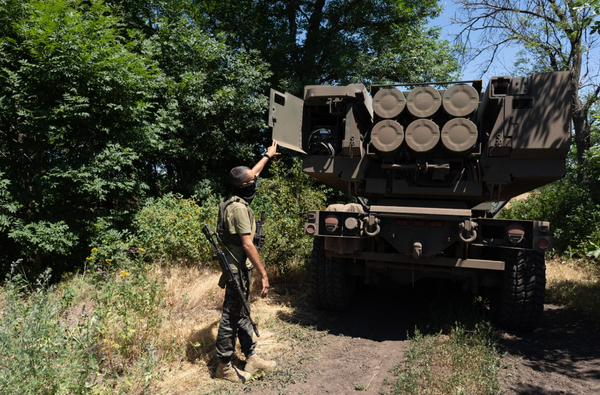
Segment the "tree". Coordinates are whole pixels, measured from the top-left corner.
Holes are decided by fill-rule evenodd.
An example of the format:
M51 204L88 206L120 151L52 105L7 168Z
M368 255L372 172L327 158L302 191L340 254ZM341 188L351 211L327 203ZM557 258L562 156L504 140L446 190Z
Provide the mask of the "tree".
M598 0L585 1L577 0L454 0L460 7L460 13L455 17L455 21L463 26L459 36L463 44L467 49L467 60L484 57L483 72L487 70L503 47L514 45L524 48L516 64L521 71L535 72L571 70L572 106L572 115L579 168L584 169L585 156L591 145L590 130L594 120L590 118L590 110L598 101L600 93L600 65L597 52L600 36L592 30L597 28L600 5ZM579 180L584 182L587 176L583 170L579 170Z
M264 125L263 115L266 104L263 81L269 76L262 63L253 54L233 49L197 29L185 17L163 16L154 20L150 30L126 26L120 14L100 0L0 0L0 187L0 266L18 258L25 258L31 265L64 268L83 262L91 246L102 241L107 229L127 227L131 216L147 193L161 194L166 190L183 191L190 196L204 180L215 180L220 177L218 165L228 170L234 152L240 158L251 158L254 142L252 132Z
M426 25L428 19L437 16L440 11L436 0L290 0L272 2L243 0L225 2L212 0L197 1L193 16L199 25L216 35L227 33L227 42L235 48L256 49L270 65L274 74L270 81L272 86L299 95L304 85L329 83L334 84L381 82L407 82L450 78L459 68L448 42L439 40L439 29L429 29Z
M170 191L185 195L204 194L208 189L223 192L222 186L232 162L251 163L260 152L260 143L266 141L267 129L264 114L268 105L266 80L272 74L257 52L229 45L224 36L207 34L204 27L194 21L194 8L189 0L105 0L121 17L120 34L126 38L130 30L137 31L149 44L145 47L139 47L138 51L145 49L162 73L162 83L156 90L156 100L162 105L155 126L162 130L159 143L147 148L151 151L142 165L147 175L151 193L155 195Z
M41 268L43 257L69 256L79 242L89 239L98 218L114 216L145 188L133 164L140 157L133 145L149 138L143 123L149 121L152 113L152 91L146 81L158 77L153 63L128 50L127 44L116 35L117 18L106 14L108 10L99 1L92 4L58 0L50 1L32 1L13 4L6 16L12 19L1 21L7 31L0 41L0 163L6 179L13 209L10 228L1 232L3 246L14 247L16 256L29 258Z
M154 158L148 158L149 170L158 177L163 173L167 184L162 189L181 193L185 196L200 192L201 180L206 180L214 190L225 184L217 182L224 180L233 162L248 163L254 160L257 141L264 137L267 131L264 114L268 106L268 99L266 95L266 80L271 73L255 52L232 49L222 41L210 37L184 18L174 20L162 19L151 40L156 47L153 56L163 74L163 88L158 92L160 101L164 103L164 119L173 125L162 136L160 149L154 151Z

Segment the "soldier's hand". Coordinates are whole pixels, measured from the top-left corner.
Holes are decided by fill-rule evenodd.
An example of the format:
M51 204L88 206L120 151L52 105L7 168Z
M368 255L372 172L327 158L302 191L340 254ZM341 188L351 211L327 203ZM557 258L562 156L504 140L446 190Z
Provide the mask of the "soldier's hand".
M267 155L272 158L277 155L278 155L282 154L278 152L277 151L278 144L276 140L273 140L273 142L271 146L267 148Z
M263 298L267 296L269 288L270 288L269 283L268 277L266 275L262 277L262 287L261 294L260 294Z

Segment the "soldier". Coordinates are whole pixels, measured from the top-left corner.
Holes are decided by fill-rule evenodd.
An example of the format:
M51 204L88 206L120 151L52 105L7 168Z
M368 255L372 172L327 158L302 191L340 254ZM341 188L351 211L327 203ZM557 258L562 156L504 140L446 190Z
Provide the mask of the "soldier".
M275 140L258 163L251 169L244 166L235 167L230 171L229 178L233 192L220 204L217 229L220 238L224 245L223 249L231 266L232 272L240 277L240 282L248 299L250 288L250 281L253 269L260 273L262 285L260 297L266 297L269 287L269 280L254 243L254 239L256 227L255 217L250 205L256 193L257 178L267 163L273 156L278 155L277 148L277 143ZM277 364L273 361L265 361L255 353L256 342L253 338L253 331L249 318L241 313L242 309L242 304L239 300L232 285L227 282L222 314L216 342L216 349L219 362L215 377L235 382L244 383L257 371L266 371L274 369ZM246 357L246 363L245 370L238 369L232 365L231 358L235 350L236 338L239 338L242 351ZM224 272L218 284L223 288L228 280L228 275Z

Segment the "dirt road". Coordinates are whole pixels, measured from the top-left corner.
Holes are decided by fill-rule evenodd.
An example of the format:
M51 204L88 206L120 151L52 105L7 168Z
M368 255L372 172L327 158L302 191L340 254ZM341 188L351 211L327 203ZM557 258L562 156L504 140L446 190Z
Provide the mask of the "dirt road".
M391 289L365 288L360 290L353 308L346 313L324 316L318 323L319 329L328 331L324 344L306 381L294 384L286 388L284 393L309 395L362 393L367 394L379 394L384 380L395 381L391 369L403 360L403 355L409 346L408 336L417 326L422 332L428 326L431 298L448 292L435 284L422 287L405 287L399 291ZM600 334L576 314L564 307L547 305L540 327L534 333L522 335L503 334L500 345L505 354L504 361L506 365L501 374L502 394L600 394Z

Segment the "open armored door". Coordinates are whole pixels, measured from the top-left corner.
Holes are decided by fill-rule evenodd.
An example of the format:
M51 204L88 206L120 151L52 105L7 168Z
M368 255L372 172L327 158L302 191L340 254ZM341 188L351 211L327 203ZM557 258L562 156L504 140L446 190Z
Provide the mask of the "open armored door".
M270 94L270 102L268 123L272 130L272 138L277 141L280 146L305 154L307 153L302 149L302 122L303 100L287 93L283 94L275 90L271 89Z

